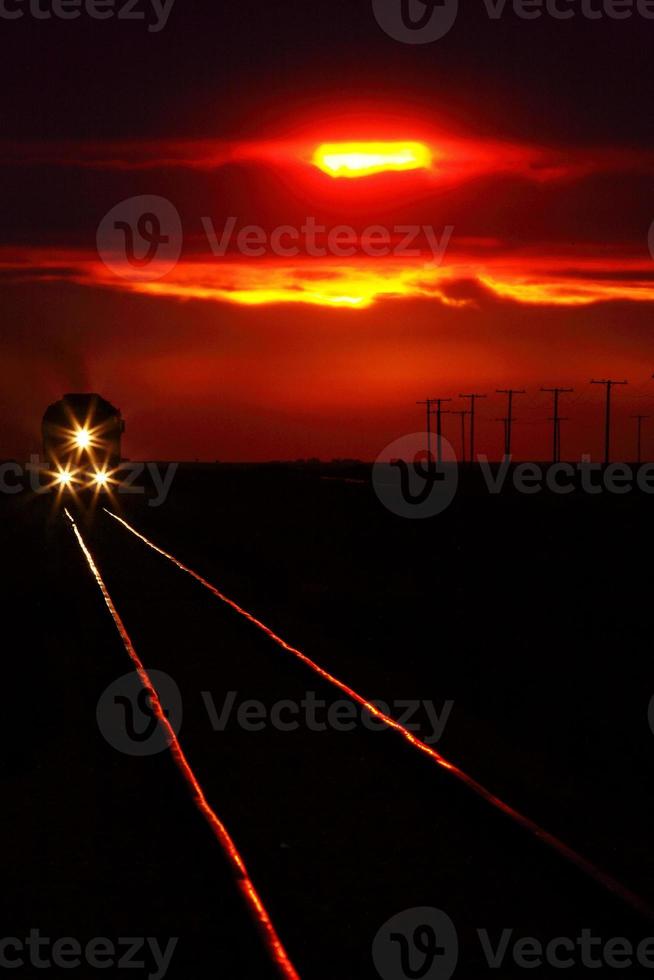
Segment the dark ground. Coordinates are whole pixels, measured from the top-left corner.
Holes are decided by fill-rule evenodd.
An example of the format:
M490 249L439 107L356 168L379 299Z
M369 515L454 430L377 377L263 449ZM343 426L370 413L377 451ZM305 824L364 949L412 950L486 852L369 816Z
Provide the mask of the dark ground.
M368 484L321 479L319 469L190 467L181 470L164 507L150 509L141 498L119 498L118 511L368 698L455 701L439 751L654 903L651 782L654 736L649 728L651 607L652 497L490 497L463 492L445 514L427 521L406 521L384 510ZM244 732L233 723L222 733L212 731L200 694L210 690L218 706L228 690L269 704L280 698L340 697L268 639L103 514L79 522L143 661L173 676L183 693L185 715L180 737L212 804L231 830L295 964L307 980L364 980L376 977L369 949L384 921L404 909L427 904L447 911L459 930L461 958L456 977L523 976L514 966L491 972L482 964L473 930L514 928L517 936L577 937L585 926L604 938L654 935L654 924L643 921L391 733ZM132 759L107 744L96 725L96 704L105 687L131 666L66 520L50 515L52 501L22 496L0 499L6 609L3 783L2 935L24 937L32 927L51 937L180 936L168 977L266 978L270 972L222 858L167 754ZM17 978L43 974L27 967L12 972ZM560 974L545 968L529 971L536 977ZM115 974L85 969L83 977Z

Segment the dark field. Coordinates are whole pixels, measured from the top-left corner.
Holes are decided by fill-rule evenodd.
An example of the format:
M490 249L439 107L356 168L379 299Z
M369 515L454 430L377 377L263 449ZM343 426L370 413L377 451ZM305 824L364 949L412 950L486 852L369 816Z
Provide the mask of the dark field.
M652 497L642 496L488 496L466 488L444 514L426 521L403 520L381 507L364 468L182 467L164 506L154 509L141 497L118 497L114 510L369 699L433 701L439 715L446 700L455 702L437 750L653 904L654 860L651 847L653 734L650 729ZM227 692L270 705L281 699L341 700L339 693L102 512L79 515L79 524L143 662L174 677L185 702L180 738L211 803L230 829L300 975L311 980L363 980L378 977L371 959L372 940L385 921L403 909L433 905L449 914L460 933L459 977L524 976L511 959L492 972L482 959L475 929L549 939L578 936L585 927L602 938L654 936L654 923L638 915L389 731L277 731L244 731L233 716L224 731L213 731L201 692L210 692L219 711ZM3 936L96 937L179 937L167 977L265 978L272 974L223 858L166 752L145 758L123 755L105 741L96 722L96 704L107 686L132 668L69 525L48 500L23 495L0 499L6 604L3 766ZM558 976L561 970L546 966L528 971L534 976ZM27 966L12 975L40 977L44 970ZM417 715L423 737L432 730L424 712ZM621 973L640 977L649 971L636 966ZM123 974L89 968L85 976ZM586 976L580 965L567 975Z

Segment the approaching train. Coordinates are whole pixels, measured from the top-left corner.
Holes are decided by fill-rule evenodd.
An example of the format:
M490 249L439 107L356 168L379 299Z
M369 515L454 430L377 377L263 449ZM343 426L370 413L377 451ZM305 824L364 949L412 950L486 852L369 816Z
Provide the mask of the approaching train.
M121 461L121 439L126 427L119 410L97 393L70 393L48 407L44 415L42 425L44 455L48 467L54 475L55 483L71 489L104 489L114 482L114 474Z

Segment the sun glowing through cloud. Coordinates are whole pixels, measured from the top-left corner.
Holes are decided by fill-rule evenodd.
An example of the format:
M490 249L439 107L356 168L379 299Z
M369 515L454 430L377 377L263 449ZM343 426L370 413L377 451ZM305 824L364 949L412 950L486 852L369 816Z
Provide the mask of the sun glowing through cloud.
M432 152L425 144L418 142L353 142L347 143L321 144L315 151L313 158L314 165L325 173L333 177L359 178L383 172L432 169Z

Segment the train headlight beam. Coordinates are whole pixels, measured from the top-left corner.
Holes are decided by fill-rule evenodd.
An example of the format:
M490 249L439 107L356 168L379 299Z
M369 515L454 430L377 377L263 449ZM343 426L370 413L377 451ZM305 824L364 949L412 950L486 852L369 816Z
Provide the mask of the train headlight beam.
M90 431L86 428L81 428L75 432L74 439L75 445L80 449L88 449L91 445L92 438Z

